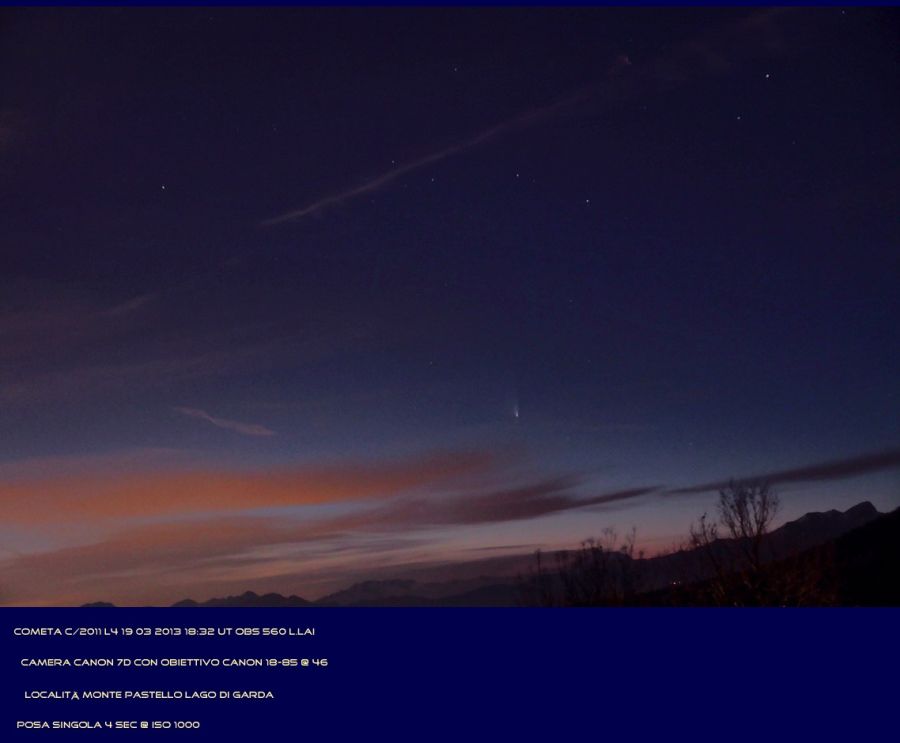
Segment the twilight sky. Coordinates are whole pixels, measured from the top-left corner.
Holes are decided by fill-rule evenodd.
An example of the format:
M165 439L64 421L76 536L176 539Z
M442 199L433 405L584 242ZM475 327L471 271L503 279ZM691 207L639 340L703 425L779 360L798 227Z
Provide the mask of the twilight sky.
M569 547L609 526L638 529L638 541L650 552L678 543L727 477L767 476L782 494L782 519L870 500L882 511L900 506L900 243L898 11L858 9L127 9L0 10L0 604L162 603L261 588L312 597L365 577L544 547Z

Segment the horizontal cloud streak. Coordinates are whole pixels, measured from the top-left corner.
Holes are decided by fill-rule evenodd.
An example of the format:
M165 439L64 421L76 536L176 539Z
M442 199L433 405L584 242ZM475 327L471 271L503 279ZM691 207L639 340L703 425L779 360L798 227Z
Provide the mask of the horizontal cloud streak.
M195 418L206 421L214 426L250 436L272 436L276 433L263 425L257 424L244 423L227 419L215 417L200 409L184 407L175 407L176 411L186 416Z
M176 470L147 469L126 471L120 469L83 471L73 476L19 477L0 483L0 519L12 524L33 525L89 520L93 523L128 518L189 515L195 513L320 504L394 496L420 488L451 484L459 478L488 471L495 464L493 455L483 452L457 452L429 455L406 461L372 464L357 464L279 469L267 472L180 468Z
M336 517L315 520L254 517L226 517L129 527L99 542L19 557L2 564L4 579L0 603L78 603L101 598L127 603L168 603L187 593L200 596L209 586L225 583L240 589L239 579L251 572L257 582L288 571L296 576L315 574L324 564L343 565L343 572L359 570L360 544L364 545L367 566L379 551L394 551L398 548L396 533L403 532L405 541L398 546L426 546L427 540L409 538L412 532L438 527L498 523L534 518L651 493L652 488L626 490L579 498L573 491L576 481L570 478L556 478L508 489L450 496L402 498L376 507Z
M801 467L774 471L742 478L740 479L765 481L773 485L789 483L838 480L861 476L881 471L900 468L900 449L892 449L843 459L831 460ZM719 480L675 489L667 490L666 495L712 492L728 485L729 480Z
M654 492L658 488L646 487L618 491L585 497L577 495L573 490L577 483L574 478L567 477L547 480L517 488L505 489L491 492L440 498L404 498L383 508L380 512L371 513L366 516L368 523L391 525L395 528L433 526L459 526L516 521L551 515L566 511L624 501Z
M356 187L324 197L302 207L262 221L261 226L270 226L289 221L294 221L316 214L329 207L336 206L360 196L378 191L400 177L474 148L490 141L503 134L538 122L590 96L594 88L590 88L567 96L546 106L533 109L519 114L486 129L461 142L429 154L399 166L371 179Z
M141 489L122 494L123 507L116 508L117 490L95 492L98 483L81 473L75 501L59 500L38 487L21 472L7 481L0 504L0 514L7 522L33 524L62 519L93 519L111 508L116 516L165 515L180 517L187 513L217 509L221 516L133 526L90 544L13 557L2 564L3 582L0 604L66 604L102 598L123 603L168 603L184 595L206 595L222 586L245 590L250 579L256 587L290 576L294 587L333 569L348 577L377 561L380 550L400 553L394 564L423 559L421 548L436 560L443 554L434 529L515 522L611 504L623 504L645 497L709 492L722 486L726 480L666 490L651 485L588 495L579 494L580 481L572 477L550 478L510 488L487 490L458 488L461 477L491 471L492 459L483 454L438 455L395 465L340 467L265 475L251 474L230 483L212 474L174 473L170 479L145 481ZM900 467L900 450L894 449L760 474L772 483L810 482L842 479ZM226 516L228 508L332 502L385 496L386 500L339 516L317 519ZM196 491L209 476L215 497ZM404 557L404 545L421 549ZM411 494L420 487L430 495Z
M545 106L533 108L502 121L456 144L440 149L377 175L359 185L315 200L305 205L261 221L260 226L271 226L315 215L330 207L338 206L361 196L379 191L401 177L477 147L510 132L536 124L605 93L609 103L624 92L622 85L615 88L610 85L610 79L631 63L627 56L621 55L612 64L604 80L584 87ZM757 11L735 25L720 29L718 33L702 39L695 39L675 47L674 52L649 61L628 78L636 89L645 88L647 83L661 83L682 82L701 74L716 74L726 71L737 55L747 53L748 37L758 40L769 32L772 20L784 11Z
M290 576L292 591L330 575L356 576L382 559L399 566L424 559L447 560L443 530L490 524L506 524L603 506L626 504L645 497L711 492L727 482L723 480L666 490L651 485L584 495L583 484L575 477L546 478L507 488L481 489L477 475L497 476L493 456L477 453L435 454L406 462L297 469L272 473L228 473L193 470L137 473L108 465L109 478L98 479L93 462L78 469L77 475L36 478L37 463L0 466L0 517L8 524L36 527L55 524L94 525L105 518L168 517L170 522L114 526L118 530L87 544L10 557L1 563L0 604L67 604L102 599L125 603L168 603L186 595L203 596L215 591L274 585ZM900 467L900 450L890 449L757 475L775 484L839 480ZM355 509L340 515L324 517L229 515L229 511L259 507L341 502L355 501ZM147 454L151 462L170 456L163 452ZM52 463L55 469L71 467L65 460ZM145 457L132 454L129 459L132 465Z

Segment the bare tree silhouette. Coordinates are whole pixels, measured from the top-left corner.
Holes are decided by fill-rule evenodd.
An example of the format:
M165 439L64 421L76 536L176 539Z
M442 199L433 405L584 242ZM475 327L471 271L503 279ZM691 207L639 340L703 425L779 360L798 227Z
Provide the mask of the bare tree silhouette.
M772 578L764 569L764 565L774 557L766 537L769 532L780 505L777 493L766 482L732 481L719 492L718 521L713 521L705 512L690 529L690 544L706 563L713 576L707 584L712 602L719 605L768 605L772 603Z
M670 551L671 561L660 555L649 561L636 551L636 532L634 528L622 539L614 529L604 529L599 539L585 540L577 550L555 553L555 569L548 569L546 556L538 550L531 573L519 582L522 605L559 606L612 606L633 605L702 606L825 606L841 604L841 585L834 540L805 549L781 532L773 534L773 527L780 508L780 497L766 481L732 481L720 491L715 516L705 513L690 528L688 542Z
M535 553L535 566L530 575L523 583L523 603L547 606L620 606L632 603L640 588L635 560L644 557L642 552L636 553L636 529L632 529L623 539L614 528L603 529L600 538L592 538L584 541L578 550L558 552L556 556L556 570L553 574L546 570L541 551Z

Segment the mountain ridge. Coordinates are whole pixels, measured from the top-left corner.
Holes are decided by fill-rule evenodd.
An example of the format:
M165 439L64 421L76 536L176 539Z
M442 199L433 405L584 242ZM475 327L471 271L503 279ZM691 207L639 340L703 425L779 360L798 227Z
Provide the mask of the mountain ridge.
M177 608L223 607L310 607L343 606L514 606L521 603L520 587L522 571L516 574L502 575L479 574L473 577L438 581L424 581L408 578L360 581L312 601L296 595L287 596L272 592L261 595L249 590L239 595L212 598L201 602L186 598L171 605ZM772 560L782 559L836 539L884 516L870 501L863 501L842 512L835 509L822 512L809 512L782 525L768 534L766 538ZM674 553L646 558L635 558L633 564L640 570L643 593L651 593L683 580L685 575L697 570L696 550L680 550ZM733 549L734 540L721 539L717 541L717 549ZM513 558L520 560L523 566L530 566L534 555L524 554ZM561 551L547 555L549 565ZM95 606L113 606L104 602L95 602ZM633 559L622 555L619 559Z

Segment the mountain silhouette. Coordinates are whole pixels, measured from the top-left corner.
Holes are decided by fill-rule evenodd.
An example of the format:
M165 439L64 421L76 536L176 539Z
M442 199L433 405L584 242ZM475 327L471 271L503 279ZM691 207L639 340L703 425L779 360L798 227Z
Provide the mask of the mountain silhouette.
M264 595L258 595L250 590L238 596L230 596L222 598L215 598L202 602L197 602L190 599L186 599L175 603L172 607L293 607L308 606L312 603L296 595L286 596L275 593L268 593Z
M866 523L834 538L782 559L774 560L762 568L762 579L774 585L780 581L799 581L800 585L788 594L788 602L776 605L797 606L803 605L889 607L900 606L900 509L869 519L862 509L851 517L858 517ZM702 580L692 584L672 586L642 594L636 604L648 606L680 606L703 605L702 597L711 582Z
M898 586L897 567L900 562L900 508L884 516L867 500L845 511L810 512L772 531L765 537L769 562L775 564L807 554L812 550L828 551L836 572L835 580L842 598L851 604L887 603L900 604L896 589L879 588L891 575ZM469 577L439 581L404 579L362 581L313 601L294 595L244 593L200 602L188 599L177 602L173 607L301 607L334 606L514 606L522 604L522 576L533 564L533 554L471 562L467 567ZM653 601L667 595L673 585L704 580L706 568L697 550L683 549L671 554L633 560L634 569L645 597ZM725 558L739 546L733 539L720 539L712 546ZM557 552L545 556L548 565L554 565ZM499 566L504 570L499 574L491 574L490 569ZM85 606L113 606L99 601ZM624 555L614 554L616 560L632 560Z

